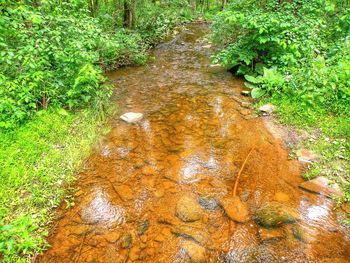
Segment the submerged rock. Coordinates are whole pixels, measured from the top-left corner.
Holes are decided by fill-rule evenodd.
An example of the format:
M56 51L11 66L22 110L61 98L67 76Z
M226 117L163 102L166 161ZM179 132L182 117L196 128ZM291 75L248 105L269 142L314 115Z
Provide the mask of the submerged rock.
M343 196L344 194L341 190L337 184L331 184L330 180L325 177L321 176L318 177L309 181L304 182L298 186L303 189L317 194L321 194L326 196L331 197L332 195Z
M282 192L278 191L280 192L276 192L274 196L274 200L278 202L288 202L290 198L289 197L286 193Z
M294 237L304 243L310 243L312 240L312 238L309 233L307 229L306 228L299 225L296 225L292 227L292 232Z
M133 197L133 192L131 188L127 185L120 185L118 186L113 186L114 189L122 200L124 202L132 200L134 196Z
M178 236L184 237L184 238L196 241L196 242L205 247L209 247L209 249L212 245L212 240L208 231L206 230L204 225L191 225L185 224L187 225L178 225L172 228L171 231L174 234Z
M192 263L193 262L198 263L202 263L206 262L206 252L205 248L194 242L193 241L185 240L182 245L184 250L185 250L189 257L190 257Z
M298 212L294 209L286 205L276 202L268 202L263 205L256 211L255 220L257 223L265 227L275 227L282 224L287 223L292 223L296 222L299 218L299 216Z
M185 196L181 198L180 198L176 206L176 210L175 213L178 218L185 222L193 222L201 219L203 215L203 211L201 207L195 198L191 196Z
M125 249L128 248L130 248L132 244L132 235L129 233L125 233L121 238L121 247Z
M198 201L201 206L207 210L211 211L214 210L218 209L219 207L218 201L214 198L206 197L199 197Z
M143 221L138 225L137 229L137 233L140 237L142 235L148 230L149 226L149 220L145 220Z
M221 205L223 208L228 217L232 220L241 223L243 223L249 220L249 212L247 206L241 201L239 197L235 196L233 197L226 197L221 200L220 201Z
M281 229L270 229L261 228L258 232L260 239L262 242L274 240L278 240L283 238L284 236L284 231Z
M141 113L129 112L127 113L126 113L120 116L120 118L124 121L128 123L136 123L142 120L143 116L143 114Z

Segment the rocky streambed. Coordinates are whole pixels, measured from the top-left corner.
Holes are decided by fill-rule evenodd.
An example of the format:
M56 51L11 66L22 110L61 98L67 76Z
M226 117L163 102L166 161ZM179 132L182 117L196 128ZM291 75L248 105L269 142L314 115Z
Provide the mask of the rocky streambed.
M119 106L120 114L131 112L143 114L130 114L121 119L117 115L112 121L113 130L96 147L79 175L74 207L65 210L64 204L58 212L58 219L48 240L52 247L36 258L38 262L270 262L350 262L350 235L348 230L340 224L343 213L334 209L334 203L327 197L303 190L298 186L303 183L301 162L290 158L281 140L268 131L260 117L252 109L249 98L242 96L242 81L235 79L223 69L209 64L213 51L206 37L208 26L204 24L191 24L174 39L161 45L154 51L155 61L142 67L126 68L113 72L109 76L116 88L116 102ZM253 150L241 174L236 191L232 191L246 155Z

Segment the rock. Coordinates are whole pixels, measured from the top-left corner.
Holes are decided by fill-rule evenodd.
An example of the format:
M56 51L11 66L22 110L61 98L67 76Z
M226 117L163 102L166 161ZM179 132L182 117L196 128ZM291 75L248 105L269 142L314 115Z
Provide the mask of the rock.
M241 95L246 96L250 96L250 94L251 92L247 90L242 90L241 93Z
M142 174L145 175L154 175L156 173L155 169L150 166L146 166L142 168Z
M205 227L204 225L197 226L195 225L178 225L171 229L172 233L178 236L184 237L184 238L196 241L196 242L205 247L209 247L209 249L212 245L212 241L209 233Z
M260 107L259 110L261 112L266 115L268 115L274 113L276 110L276 106L273 105L269 103L267 104L266 104Z
M266 241L277 240L282 239L284 236L284 234L283 230L279 229L270 229L260 228L258 232L260 238L262 242Z
M206 252L205 248L194 242L187 240L185 240L182 245L183 248L191 259L191 262L199 263L206 262Z
M130 233L126 233L122 236L121 241L121 247L125 249L130 248L132 244L132 237Z
M124 121L128 123L136 123L142 120L143 116L143 114L141 113L129 112L127 113L126 113L120 116L120 118Z
M217 200L215 198L205 197L199 197L198 201L201 206L206 209L210 211L211 211L215 210L219 208L219 204Z
M304 243L309 243L313 240L312 239L308 232L306 228L300 226L300 225L296 225L292 227L292 232L294 237L299 240L303 242Z
M248 102L241 102L241 106L245 108L251 108L252 104Z
M133 197L133 192L131 188L127 185L122 185L118 186L113 186L114 189L122 200L123 202L132 200L134 196Z
M252 114L252 113L251 109L245 108L241 110L240 109L240 114L244 116L248 116L248 115Z
M289 201L289 197L286 193L282 192L278 191L280 192L276 192L274 196L274 200L278 202L287 202Z
M233 197L226 197L221 200L220 201L221 205L223 208L228 217L232 220L241 223L243 223L249 220L249 214L247 206L241 201L239 197L235 196Z
M149 220L145 220L143 221L138 225L137 229L137 233L140 237L142 235L148 230L149 226Z
M140 254L140 248L136 246L134 248L133 246L130 250L129 254L129 258L133 261L137 260L138 258L139 260Z
M306 149L298 149L296 153L297 156L299 161L304 163L311 164L311 163L316 161L318 157L317 156L317 155L310 151Z
M298 212L294 209L286 205L276 202L268 202L261 206L256 212L255 219L257 223L265 227L275 227L282 224L287 223L292 223L296 222L299 218L299 216Z
M208 45L204 45L203 48L208 49L212 47L209 43Z
M114 231L110 231L105 237L106 241L110 243L114 243L120 239L121 234L118 232Z
M163 242L168 238L171 233L171 230L170 229L166 227L167 228L163 228L161 232L159 233L158 234L155 238L154 240L158 242Z
M330 179L329 181L326 177L320 176L316 178L309 181L304 182L299 185L299 187L305 190L309 191L313 193L320 194L330 197L333 195L341 196L345 195L344 194L337 184L331 184Z
M200 206L195 198L190 196L185 196L180 198L176 206L176 211L175 213L178 218L185 222L193 222L201 219L203 215L203 212L201 206Z

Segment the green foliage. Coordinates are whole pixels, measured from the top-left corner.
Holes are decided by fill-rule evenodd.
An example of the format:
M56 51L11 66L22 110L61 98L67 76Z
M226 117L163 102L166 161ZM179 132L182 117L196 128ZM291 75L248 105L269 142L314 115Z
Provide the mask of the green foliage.
M260 75L256 77L248 75L245 75L245 79L249 82L245 82L245 86L252 89L252 90L251 94L253 98L259 98L266 94L271 94L278 91L283 85L284 81L284 77L278 72L276 68L270 68L272 69L264 68L263 69L263 75Z
M112 32L104 32L98 23L98 19L92 18L87 10L78 8L73 4L64 3L56 6L44 1L38 8L18 3L5 7L0 18L0 44L2 48L0 54L0 114L0 127L12 127L31 116L38 110L52 105L59 107L79 108L88 104L95 103L97 99L108 98L111 94L110 90L103 84L104 80L101 68L106 69L115 68L123 65L144 63L146 57L142 41L138 34L131 34L123 30Z
M1 231L0 240L0 252L4 257L4 261L11 261L11 253L23 254L30 254L34 249L39 247L43 247L44 243L42 238L32 234L39 227L35 224L30 216L22 216L13 221L11 224L7 225L0 226L0 233ZM47 235L47 231L41 235L45 236Z
M310 107L321 108L325 111L341 114L349 113L350 97L350 77L349 73L350 49L349 34L350 24L350 7L347 1L342 0L282 1L272 0L262 1L252 0L238 1L230 1L230 5L225 10L216 16L213 26L213 38L223 49L215 58L216 62L220 62L228 68L238 68L237 73L251 75L255 72L263 77L259 83L248 82L246 86L253 88L252 95L257 98L267 94L274 96L288 96ZM270 74L266 76L266 72L261 72L261 64L270 69Z
M52 221L51 209L58 207L62 200L67 196L68 186L75 182L74 174L81 166L83 160L90 154L92 145L100 133L106 133L101 128L105 121L100 120L99 113L93 110L89 110L72 113L62 110L55 111L50 110L38 112L31 121L14 130L0 131L0 182L1 186L0 197L0 261L11 262L28 262L30 256L41 251L47 246L45 239L47 235L49 226Z

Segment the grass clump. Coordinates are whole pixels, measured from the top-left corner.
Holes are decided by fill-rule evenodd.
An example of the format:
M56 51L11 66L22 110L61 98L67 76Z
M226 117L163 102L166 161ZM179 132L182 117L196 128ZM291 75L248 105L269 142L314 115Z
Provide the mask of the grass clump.
M99 135L107 130L105 124L94 111L88 110L71 113L61 110L40 111L33 120L15 130L1 131L0 136L0 182L1 186L0 197L1 206L0 211L0 258L6 262L25 262L33 254L41 251L46 245L44 238L48 233L48 227L52 219L52 208L58 207L63 198L67 196L67 189L75 180L74 174L82 165L83 161L89 154Z

